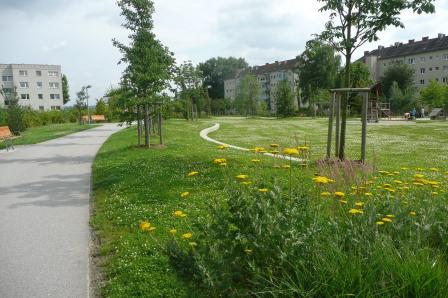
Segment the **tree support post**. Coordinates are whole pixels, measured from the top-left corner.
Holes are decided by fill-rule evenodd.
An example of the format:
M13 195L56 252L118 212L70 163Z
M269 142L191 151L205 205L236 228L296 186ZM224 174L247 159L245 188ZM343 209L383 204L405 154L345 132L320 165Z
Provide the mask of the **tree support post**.
M142 129L141 112L141 106L139 105L137 105L137 126L138 142L138 146L141 146L141 141Z
M333 121L334 107L336 99L336 92L334 92L333 95L333 97L330 103L330 107L329 122L328 127L327 146L327 159L330 159L331 155L331 147L332 139L333 125Z
M144 109L145 117L144 115L145 123L145 147L150 148L150 126L149 109L148 104L145 104Z
M163 145L163 140L162 123L162 114L161 105L159 105L158 120L158 126L160 142L160 145Z
M341 95L337 95L339 96L336 96L336 123L335 142L335 153L336 157L339 157L340 136L341 116Z
M364 95L363 99L362 112L362 133L361 152L361 162L364 163L366 159L366 151L367 131L367 117L368 109L367 109L369 102L369 94L367 91Z

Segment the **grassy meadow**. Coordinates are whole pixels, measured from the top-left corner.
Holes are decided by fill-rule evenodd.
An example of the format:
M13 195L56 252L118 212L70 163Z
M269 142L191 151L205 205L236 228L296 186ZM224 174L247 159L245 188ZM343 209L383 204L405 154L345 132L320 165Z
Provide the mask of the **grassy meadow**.
M23 145L34 144L57 138L70 134L89 129L90 129L98 126L93 126L81 125L73 123L67 123L65 124L54 124L45 126L41 126L29 128L21 134L20 138L14 140L14 145ZM0 143L0 150L6 147L5 143Z
M445 297L448 277L448 207L448 167L446 153L448 149L448 123L385 122L368 127L368 166L353 164L329 164L316 162L324 157L326 149L327 122L323 119L249 119L228 117L203 120L193 123L174 119L166 122L166 148L146 150L136 148L136 129L127 129L112 136L101 149L94 164L93 189L95 208L91 223L100 238L99 258L105 282L100 294L105 297L340 297L349 295L359 297ZM242 152L218 147L201 139L198 132L218 122L222 128L209 136L231 144L249 148L262 147L267 151L301 147L300 157L309 158L308 167L284 160L278 160L253 152ZM359 159L360 121L351 119L348 126L348 158Z

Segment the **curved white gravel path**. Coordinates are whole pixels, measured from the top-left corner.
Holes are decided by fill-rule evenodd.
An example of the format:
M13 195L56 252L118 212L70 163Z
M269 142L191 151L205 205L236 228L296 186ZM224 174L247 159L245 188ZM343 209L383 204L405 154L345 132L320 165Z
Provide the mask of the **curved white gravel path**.
M207 141L215 144L228 146L230 148L242 151L250 152L250 149L236 146L228 144L225 143L214 139L208 136L208 134L209 134L216 131L220 129L220 125L221 124L217 123L210 127L205 129L200 132L200 137ZM297 162L301 162L304 160L297 158L291 157L283 155L267 153L264 153L265 156L287 160L291 160Z

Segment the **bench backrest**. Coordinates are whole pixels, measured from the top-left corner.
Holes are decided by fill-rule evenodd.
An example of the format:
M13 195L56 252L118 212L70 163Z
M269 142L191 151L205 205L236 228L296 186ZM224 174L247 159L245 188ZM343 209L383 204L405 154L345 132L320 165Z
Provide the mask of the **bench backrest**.
M92 115L91 118L92 120L97 121L104 121L106 120L104 115Z
M3 139L13 137L13 135L10 130L8 126L4 126L0 127L0 139Z

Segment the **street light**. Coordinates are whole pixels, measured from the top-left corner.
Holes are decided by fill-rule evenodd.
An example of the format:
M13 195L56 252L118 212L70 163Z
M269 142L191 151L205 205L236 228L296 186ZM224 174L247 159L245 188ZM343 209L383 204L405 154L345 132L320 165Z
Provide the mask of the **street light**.
M92 87L93 86L89 85L85 88L86 94L87 105L88 115L88 125L90 125L90 116L89 101L88 89Z
M212 90L212 86L211 85L207 85L207 89L208 105L208 113L210 117L211 115L211 102L210 93L209 95L211 88Z

